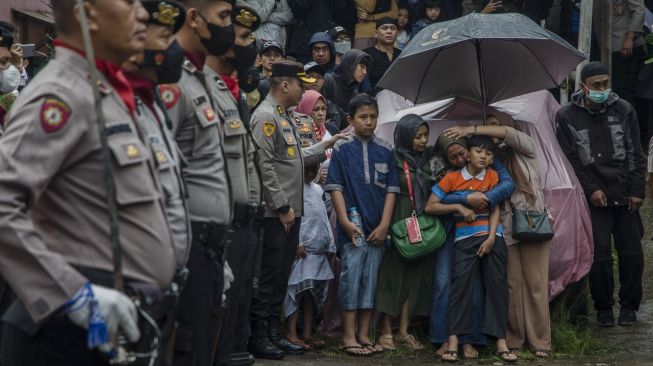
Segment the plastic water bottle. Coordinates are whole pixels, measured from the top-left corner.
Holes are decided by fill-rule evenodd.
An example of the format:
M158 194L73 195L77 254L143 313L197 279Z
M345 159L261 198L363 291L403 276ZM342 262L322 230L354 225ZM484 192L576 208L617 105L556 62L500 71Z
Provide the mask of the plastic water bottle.
M363 232L362 223L362 219L359 213L358 212L356 207L352 207L348 209L349 213L349 218L352 223ZM353 244L358 247L364 246L368 243L367 242L365 238L364 235L358 235L355 240Z

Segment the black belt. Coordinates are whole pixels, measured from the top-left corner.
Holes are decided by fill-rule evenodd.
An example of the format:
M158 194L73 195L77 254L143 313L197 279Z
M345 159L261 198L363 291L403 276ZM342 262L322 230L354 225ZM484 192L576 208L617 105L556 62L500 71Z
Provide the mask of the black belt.
M233 222L241 224L249 224L261 221L265 214L265 205L258 203L244 203L236 202L234 205L234 209Z

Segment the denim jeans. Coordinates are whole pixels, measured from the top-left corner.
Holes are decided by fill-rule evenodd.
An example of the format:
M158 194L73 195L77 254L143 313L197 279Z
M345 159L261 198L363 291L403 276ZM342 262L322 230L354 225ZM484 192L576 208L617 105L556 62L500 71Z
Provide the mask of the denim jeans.
M434 275L434 280L432 294L432 303L430 321L430 329L429 336L431 343L440 344L448 341L449 334L448 317L449 295L452 276L455 230L454 223L451 217L441 217L442 223L447 231L447 237L445 243L439 250L437 254ZM459 337L459 344L470 344L480 346L486 345L486 339L482 331L483 320L482 315L484 307L484 292L479 277L474 280L472 299L472 313L473 333Z

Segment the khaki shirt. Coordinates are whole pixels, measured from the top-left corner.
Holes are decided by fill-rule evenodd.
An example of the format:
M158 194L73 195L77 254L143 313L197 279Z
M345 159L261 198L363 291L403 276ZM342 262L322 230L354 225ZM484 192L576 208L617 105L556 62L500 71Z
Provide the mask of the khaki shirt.
M23 91L11 111L7 128L0 144L0 272L15 291L35 322L43 320L73 297L87 281L73 266L113 271L112 254L102 159L93 95L85 58L66 48L57 47L56 55ZM139 131L125 105L104 78L100 86L110 152L112 156L122 251L123 273L126 278L166 286L171 282L175 269L173 246L165 215L160 188L149 151L139 137Z
M188 162L188 166L183 171L189 195L188 202L191 221L210 222L222 225L230 225L233 208L233 202L226 173L222 135L219 116L207 85L207 80L204 73L198 69L187 59L184 64L181 78L177 85L161 85L159 89L163 101L167 109L173 125L172 132L184 157Z
M231 184L234 202L245 203L260 203L262 190L260 177L256 165L256 146L245 122L241 117L237 101L222 79L213 69L205 65L204 70L208 80L208 84L217 107L223 125L224 135L224 149L228 174Z
M267 203L265 217L277 217L277 210L287 205L292 207L296 216L301 216L303 212L303 166L324 160L327 142L321 142L302 149L300 142L300 138L293 120L282 107L274 100L273 95L269 94L255 111L252 117L252 132L260 148L259 152L259 163L263 180L263 190L265 203Z
M645 15L645 8L643 0L612 0L612 23L611 46L612 52L619 52L626 37L626 32L634 32L633 46L638 47L644 45L645 41L642 35Z
M151 110L137 95L136 100L136 114L137 120L144 132L144 138L150 145L158 171L163 193L166 214L173 238L177 268L181 268L185 265L189 255L191 234L188 210L185 199L187 194L182 175L182 158L176 142L171 133L165 125L165 116L159 107L155 104Z

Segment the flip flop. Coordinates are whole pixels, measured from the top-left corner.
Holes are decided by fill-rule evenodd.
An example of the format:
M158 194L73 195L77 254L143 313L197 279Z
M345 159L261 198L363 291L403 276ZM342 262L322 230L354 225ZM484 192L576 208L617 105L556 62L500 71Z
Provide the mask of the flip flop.
M447 362L457 362L458 360L458 352L456 351L448 350L444 352L441 357L441 360ZM451 356L450 358L444 357L446 356Z
M353 346L341 346L340 349L342 351L349 356L354 357L370 357L374 354L372 352L368 353L358 353L350 351L350 350L355 349L364 349L368 351L370 350L361 345L355 345Z
M307 344L311 346L315 349L319 349L325 346L326 342L316 338L310 338L309 340L308 338Z
M539 358L547 358L551 356L551 351L545 350L539 350L534 352L534 355Z
M381 347L381 350L377 350L375 349L375 345L368 343L362 343L358 342L362 345L360 346L367 348L373 354L378 354L383 353L383 348L380 344L379 347ZM374 349L370 349L371 346Z
M497 352L497 355L502 361L507 362L516 362L518 359L515 353L511 351L500 351L502 352ZM513 355L516 357L513 359L509 358L509 355Z

